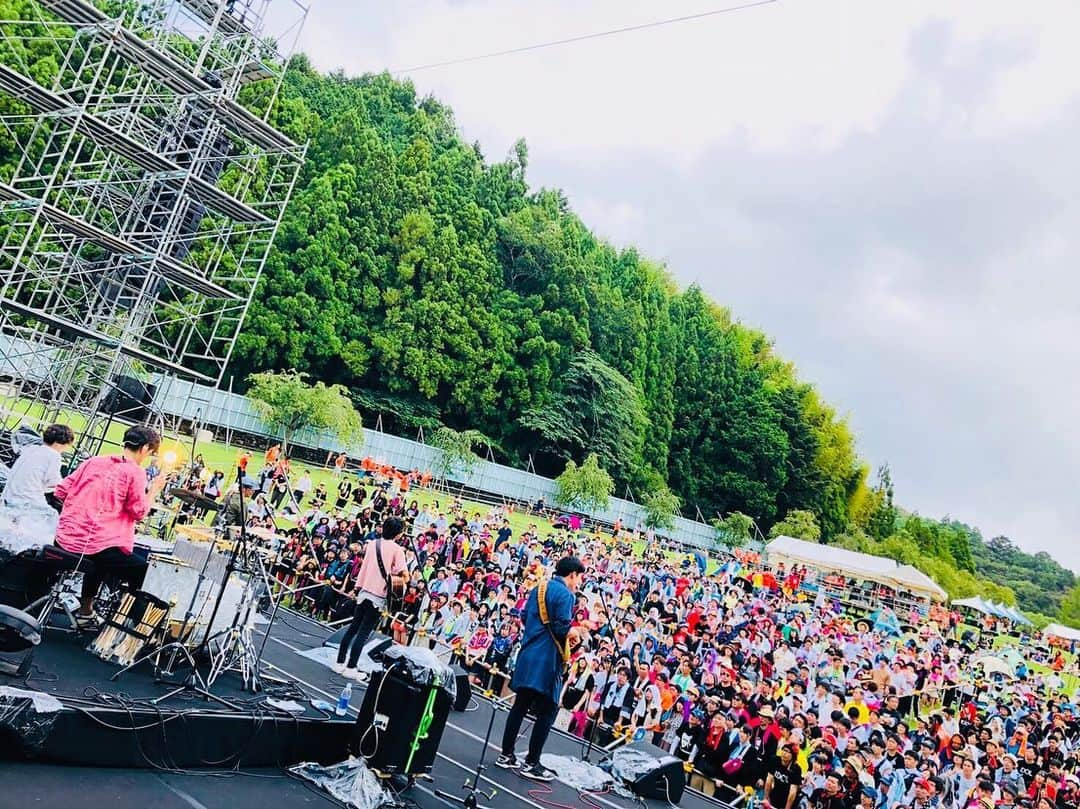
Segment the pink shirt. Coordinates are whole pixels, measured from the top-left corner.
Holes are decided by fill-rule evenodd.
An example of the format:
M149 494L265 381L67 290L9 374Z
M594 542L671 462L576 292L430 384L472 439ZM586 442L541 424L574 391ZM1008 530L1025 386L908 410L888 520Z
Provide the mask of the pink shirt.
M82 463L73 474L60 482L55 488L55 496L63 502L63 509L58 521L56 541L64 549L73 553L95 554L112 546L130 554L134 544L134 525L148 513L150 504L145 492L146 474L141 467L121 456L93 457Z
M372 540L367 543L363 560L356 581L357 588L380 598L386 598L386 583L380 572L375 553L376 542ZM396 542L384 540L380 542L383 565L387 573L392 576L407 571L407 565L404 550Z

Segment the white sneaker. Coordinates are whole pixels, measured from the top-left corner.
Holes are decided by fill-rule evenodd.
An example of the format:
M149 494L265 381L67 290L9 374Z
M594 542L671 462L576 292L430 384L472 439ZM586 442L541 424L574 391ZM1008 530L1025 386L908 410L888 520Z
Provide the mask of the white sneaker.
M354 668L345 668L342 673L345 678L362 683L367 682L368 676L365 672L361 672Z
M335 662L331 664L331 669L337 674L343 674L346 669L346 663L341 663Z

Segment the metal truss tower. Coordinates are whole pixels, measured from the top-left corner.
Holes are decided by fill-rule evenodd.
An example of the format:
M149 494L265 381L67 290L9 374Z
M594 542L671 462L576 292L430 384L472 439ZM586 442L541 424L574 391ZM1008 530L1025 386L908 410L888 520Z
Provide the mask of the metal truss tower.
M17 20L0 20L0 380L7 383L0 400L5 429L27 420L40 425L64 414L80 436L79 449L98 452L119 399L143 398L145 383L181 377L210 384L220 384L306 152L269 122L288 62L308 9L297 0L28 0L29 11Z

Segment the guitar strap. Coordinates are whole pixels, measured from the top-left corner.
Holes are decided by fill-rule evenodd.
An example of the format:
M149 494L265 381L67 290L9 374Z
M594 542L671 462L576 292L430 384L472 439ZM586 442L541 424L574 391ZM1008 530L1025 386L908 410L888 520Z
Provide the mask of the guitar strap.
M391 578L385 567L381 552L381 539L376 538L374 551L375 550L377 565L381 576L386 583L386 596L388 603L392 595L392 583Z
M548 581L546 579L540 582L538 589L538 607L540 619L542 623L547 629L554 643L560 658L564 661L568 661L570 657L569 639L560 643L550 626L550 621L546 601Z

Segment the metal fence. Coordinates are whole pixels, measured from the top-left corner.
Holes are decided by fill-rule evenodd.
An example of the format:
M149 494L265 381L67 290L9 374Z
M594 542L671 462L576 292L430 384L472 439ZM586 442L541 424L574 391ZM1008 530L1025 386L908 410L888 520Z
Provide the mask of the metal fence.
M154 406L165 414L207 426L271 438L274 434L255 412L247 397L183 380L158 378ZM439 450L423 443L368 428L360 441L347 445L327 431L303 430L292 436L291 441L297 445L329 452L344 452L351 458L370 457L398 468L430 470L439 466ZM453 474L454 481L469 488L514 500L534 502L542 498L549 504L554 504L557 487L554 480L532 473L481 459L468 474ZM677 516L674 529L664 532L670 539L689 546L711 548L715 540L715 529L707 524ZM620 498L611 498L606 509L588 512L588 517L611 524L620 519L628 528L645 524L645 510L634 502Z

